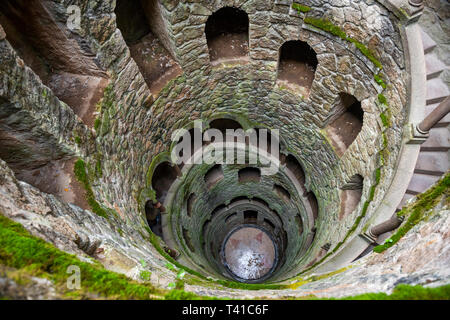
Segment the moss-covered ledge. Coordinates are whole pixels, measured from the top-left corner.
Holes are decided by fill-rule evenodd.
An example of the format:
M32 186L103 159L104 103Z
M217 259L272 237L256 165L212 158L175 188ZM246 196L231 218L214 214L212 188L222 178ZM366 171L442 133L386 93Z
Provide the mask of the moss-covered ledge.
M375 247L373 252L381 253L394 245L416 225L427 218L432 210L444 196L447 205L450 202L448 197L450 189L450 173L447 173L437 184L425 192L417 196L417 200L411 204L405 207L397 213L398 216L406 218L406 220L392 236L386 240L384 244Z
M74 169L74 173L77 180L81 183L85 190L86 194L86 199L93 212L101 217L108 218L108 211L104 208L96 201L95 196L90 184L86 166L85 162L81 159L79 159L75 162Z
M218 299L214 297L203 297L183 290L184 284L177 285L174 290L161 289L154 286L148 282L142 283L132 280L121 274L106 270L101 264L94 260L90 263L82 261L74 255L63 252L45 241L30 234L22 225L7 218L0 213L0 265L12 270L20 278L12 279L23 285L32 277L47 279L54 284L58 297L62 299L119 299L166 300L187 299L191 300L208 299ZM70 276L67 272L69 266L76 266L80 268L80 289L67 289L67 281ZM0 299L15 298L0 295Z

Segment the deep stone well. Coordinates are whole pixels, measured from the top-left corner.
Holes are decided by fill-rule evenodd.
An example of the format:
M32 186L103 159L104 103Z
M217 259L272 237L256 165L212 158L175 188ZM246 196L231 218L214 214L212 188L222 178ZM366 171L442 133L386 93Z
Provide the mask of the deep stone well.
M165 287L177 275L166 268L166 261L150 242L149 237L167 251L176 250L176 260L194 273L187 289L203 294L238 297L249 296L302 296L312 292L320 296L339 296L374 291L390 291L397 283L425 284L430 276L434 285L448 283L448 225L446 200L435 208L432 223L415 226L414 234L423 233L439 242L429 265L418 267L414 276L404 272L400 262L391 267L391 276L383 277L384 267L391 257L401 257L415 245L426 247L422 238L410 235L381 258L370 255L336 277L322 279L306 287L297 285L300 274L324 273L339 270L368 253L376 242L382 243L389 233L378 239L367 239L367 230L393 216L408 186L420 146L411 136L410 127L423 119L425 76L415 60L424 54L417 22L421 12L404 1L322 1L302 0L303 11L291 1L236 0L232 1L144 1L143 35L156 38L166 60L175 63L178 71L161 69L161 76L154 81L164 84L155 91L130 45L128 25L116 23L116 1L49 1L42 1L57 25L64 25L68 18L67 7L76 4L81 10L81 27L76 30L62 29L65 36L76 44L103 82L103 97L90 102L92 123L87 123L27 64L18 47L0 32L0 142L1 146L0 211L65 251L92 256L108 268L138 279L143 259L152 273L151 281ZM206 164L179 167L170 160L176 129L192 129L200 119L204 129L214 126L214 120L222 121L227 129L233 123L244 129L278 129L281 137L281 167L276 175L240 181L239 171L249 166L222 164L221 175L210 186L204 177L213 166ZM209 280L233 280L220 259L221 242L229 231L243 223L256 225L268 231L282 254L268 281L284 286L292 285L289 290L254 292L229 289ZM248 56L237 56L211 61L205 27L209 17L223 7L236 7L248 15ZM279 80L280 53L283 43L299 40L314 52L317 63L310 88ZM75 194L73 201L64 202L63 191L50 196L29 172L57 162L72 163L80 157L83 161L84 180L72 172L64 172L69 176L67 185ZM351 106L342 102L347 95L359 109L363 122L351 130L357 133L343 149L331 129ZM146 204L161 201L162 241L151 233L146 216ZM175 181L164 188L164 197L158 200L153 180L163 162L173 167ZM248 210L258 211L256 221L245 219ZM296 169L285 159L295 159ZM336 289L341 282L345 289Z

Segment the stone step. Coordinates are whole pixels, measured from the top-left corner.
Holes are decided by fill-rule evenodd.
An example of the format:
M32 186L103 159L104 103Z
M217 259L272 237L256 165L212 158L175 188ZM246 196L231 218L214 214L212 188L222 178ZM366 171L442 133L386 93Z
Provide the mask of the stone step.
M449 113L435 126L437 127L441 127L450 124L450 113ZM436 103L434 104L433 104L425 106L425 117L429 115L439 104L440 103Z
M422 144L421 149L421 150L432 151L446 151L450 149L450 131L448 127L437 127L431 129L430 132L429 138Z
M436 47L436 43L421 27L421 32L422 42L425 54L429 53Z
M414 173L412 178L407 189L407 193L412 195L416 195L421 193L428 189L431 186L437 181L440 179L440 176L436 176L428 175L424 174Z
M426 70L427 74L427 78L428 80L439 77L440 74L446 69L446 65L440 60L439 60L435 54L431 53L425 55Z
M450 169L448 151L422 151L419 155L416 165L415 170L416 173L421 173L425 174L441 176Z
M428 80L427 83L427 97L426 99L427 105L438 103L442 101L449 95L450 95L450 92L447 86L442 80L438 78L433 78L435 79Z

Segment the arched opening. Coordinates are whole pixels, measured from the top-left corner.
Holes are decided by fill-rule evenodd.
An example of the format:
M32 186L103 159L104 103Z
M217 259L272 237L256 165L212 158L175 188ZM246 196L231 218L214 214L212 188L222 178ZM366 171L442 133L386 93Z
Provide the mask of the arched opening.
M187 214L190 218L192 215L193 206L197 198L195 194L193 193L188 197L187 204Z
M238 129L242 129L242 127L239 122L235 121L235 120L223 118L224 119L216 119L211 121L209 125L209 127L213 129L217 129L222 132L223 135L225 135L227 129L237 130Z
M249 199L248 197L244 196L240 196L235 198L234 198L230 201L230 205L236 203L234 202L243 201L248 201Z
M250 200L253 202L258 203L262 205L267 208L270 208L269 204L265 201L259 198L255 198L255 197Z
M283 187L279 185L275 184L273 188L273 189L278 196L286 202L289 202L291 198L290 193Z
M269 227L270 230L273 231L275 230L275 225L268 219L264 218L263 221L264 224Z
M226 224L230 222L230 220L234 219L237 215L237 213L234 213L226 217L225 221L225 225Z
M202 232L202 238L203 240L202 247L204 251L207 251L208 249L206 245L205 239L207 231L211 223L211 222L210 218L203 223L203 224L201 232ZM212 247L212 241L210 244L210 251L213 252Z
M183 227L182 230L183 237L187 246L188 246L189 250L192 250L190 251L195 252L195 247L193 246L191 238L189 234L188 230Z
M318 63L315 51L305 42L296 40L297 41L288 41L284 43L280 49L278 72L278 80L289 86L290 85L294 85L294 87L290 86L291 87L300 91L303 96L308 96L315 76L315 73Z
M199 150L205 143L203 140L203 134L200 128L192 128L185 132L179 139L175 148L176 155L179 157L179 168L182 169L185 164L193 164L194 162L193 155L194 157L195 152ZM195 143L197 140L197 144Z
M313 192L309 192L307 196L307 199L311 207L312 213L315 221L316 220L317 220L319 212L319 207L317 199L314 193Z
M160 203L164 203L168 192L171 186L176 179L179 173L177 166L173 166L168 162L163 162L157 166L153 174L152 181L152 187L154 191L155 189L156 194L156 198Z
M219 130L222 134L222 140L223 142L228 141L232 142L233 140L236 144L239 140L238 138L239 136L244 133L238 129L242 129L242 127L239 122L235 121L235 120L223 118L224 119L218 119L212 120L209 124L209 128L211 129L215 129ZM230 133L230 135L227 135L227 129L235 131Z
M231 7L224 7L211 15L207 20L205 30L208 47L209 48L210 60L213 63L222 60L228 60L241 59L248 56L249 50L249 19L246 12L237 8Z
M257 211L251 210L248 210L244 211L244 224L255 224L257 223L258 213Z
M156 235L160 237L164 236L163 235L162 226L161 215L165 210L161 203L160 202L156 202L156 203L150 200L146 202L145 207L146 219L149 226L152 232Z
M147 18L140 0L117 0L116 3L115 13L116 15L116 22L117 26L121 32L124 39L128 45L132 45L140 40L151 32L150 26L147 20ZM153 1L147 1L150 2L155 2Z
M354 175L341 189L341 198L339 215L339 219L341 220L354 211L358 205L360 201L362 196L363 184L363 177L360 175Z
M239 170L238 175L238 179L239 183L256 182L260 182L261 177L261 173L260 169L248 167L243 169Z
M305 174L302 167L297 159L297 158L292 155L288 155L286 158L286 168L292 172L301 186L304 187L305 181Z
M163 32L164 28L160 13L158 1L154 0L117 0L116 5L115 12L117 19L117 26L129 47L131 55L138 66L149 88L153 95L157 95L167 82L181 74L182 70L165 46L162 40L165 37Z
M227 208L228 207L224 204L222 204L218 206L211 212L211 218L212 218L218 213L223 210Z
M218 165L213 166L204 176L204 180L208 189L208 190L212 188L214 186L220 181L224 178L222 167L219 163Z
M71 31L64 25L55 20L52 13L52 8L47 7L45 1L33 0L5 0L0 2L0 22L6 33L6 38L11 45L22 59L40 78L44 85L50 88L57 97L68 105L83 121L86 125L93 127L95 120L96 104L102 97L107 83L106 74L96 63L92 53L84 44L78 42Z
M295 219L298 229L298 232L300 236L303 232L303 223L302 219L298 214L297 216L296 214Z
M346 93L340 93L334 115L327 121L329 123L325 130L327 133L338 156L342 156L357 137L362 128L364 113L361 107L361 103L353 96Z

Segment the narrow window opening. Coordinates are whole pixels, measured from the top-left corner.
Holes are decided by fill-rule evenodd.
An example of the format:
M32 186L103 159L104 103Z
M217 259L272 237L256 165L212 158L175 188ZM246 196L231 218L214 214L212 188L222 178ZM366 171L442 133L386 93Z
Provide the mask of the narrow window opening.
M193 192L189 197L187 201L187 214L190 218L192 216L192 212L193 206L197 198L195 194Z
M239 170L238 175L238 179L240 183L255 182L260 182L261 177L261 173L260 169L256 168L252 168L248 167L250 168L246 168Z
M238 60L247 57L249 52L249 19L247 14L245 11L232 7L224 7L211 15L207 20L205 30L210 57L210 61L214 64L224 60Z
M313 213L314 220L317 220L319 212L319 207L317 199L314 193L313 192L309 192L307 196L307 199L310 204L312 211L312 215Z
M280 54L278 75L278 79L280 83L299 91L305 97L309 96L310 91L315 75L315 73L318 63L315 51L305 42L301 41L286 41L280 49Z
M288 155L286 159L286 165L287 169L291 171L294 175L301 186L303 187L305 183L305 174L302 167L296 158L297 157L291 156L293 155Z
M230 215L225 219L225 223L231 222L229 221L233 219L237 216L237 213L234 213Z
M156 96L167 82L181 74L182 70L178 64L164 45L161 40L165 36L161 32L161 26L162 22L160 14L158 1L154 0L145 1L137 0L117 0L116 5L115 12L117 19L117 26L121 32L130 50L131 55L138 66L152 94Z
M190 251L195 252L195 248L192 243L191 238L187 229L183 228L182 229L183 237L187 246L188 246L189 250L192 250Z
M300 236L303 232L303 222L300 216L296 214L295 219L298 229L298 232Z
M154 203L152 200L146 202L145 208L146 218L149 226L152 232L156 235L160 237L163 235L162 228L161 213L165 211L163 206L158 202Z
M257 223L257 219L258 215L257 211L249 210L245 211L244 212L244 223L249 224L255 224Z
M220 181L224 178L222 167L220 164L214 166L208 171L204 177L204 180L209 191L212 187L213 187Z
M341 199L340 206L339 219L341 220L350 214L356 209L360 202L362 196L363 186L363 177L360 175L354 175L341 189Z
M327 122L329 123L325 130L327 133L338 156L342 156L358 136L362 128L364 113L361 107L361 103L353 96L345 93L341 93L334 113Z
M263 222L269 226L272 231L275 230L275 225L269 220L265 218L264 217Z
M169 162L164 162L159 164L155 170L152 179L152 186L156 193L156 198L160 203L164 203L168 192L171 186L176 179L179 173L176 167L171 165Z
M279 185L274 185L274 190L276 194L286 202L289 202L291 198L290 193L283 187Z
M213 210L211 214L211 217L213 217L218 213L223 210L226 209L227 206L225 204L221 204L223 205L220 205Z

